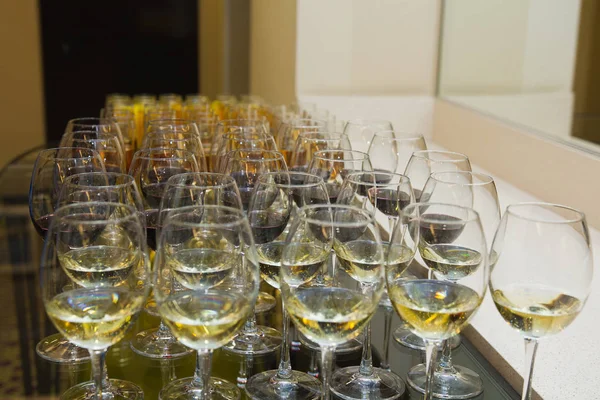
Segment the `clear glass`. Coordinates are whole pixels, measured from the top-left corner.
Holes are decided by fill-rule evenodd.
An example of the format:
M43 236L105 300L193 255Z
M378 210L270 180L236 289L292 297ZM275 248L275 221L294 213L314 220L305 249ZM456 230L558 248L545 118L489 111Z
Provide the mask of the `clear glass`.
M303 132L299 134L291 154L288 166L290 170L295 171L306 172L315 152L325 150L352 150L351 145L347 136L343 133L331 132Z
M355 119L353 120L349 120L345 125L343 133L345 133L349 138L353 145L353 149L367 153L375 133L382 131L393 131L393 127L391 121L381 120Z
M217 164L222 160L216 159L216 154L226 136L232 134L242 138L249 136L250 138L254 135L270 135L268 122L261 118L259 119L228 119L217 122L216 129L214 136L211 141L211 147L209 155L210 163L210 170L214 172L222 172L223 166Z
M229 152L237 150L270 150L277 151L277 147L274 139L272 136L260 133L244 133L241 131L235 131L235 132L223 134L220 138L220 142L216 151L212 156L212 160L214 168L217 172L224 168L225 157Z
M76 118L68 121L64 134L69 136L72 132L83 131L93 131L107 135L112 135L118 138L121 149L125 149L125 140L118 123L114 119L110 118L84 117L82 118Z
M388 292L392 305L411 331L424 340L426 345L426 367L415 367L409 371L407 381L414 388L423 387L425 400L434 398L433 386L437 352L443 341L459 333L468 323L479 307L487 288L489 272L486 240L478 213L470 208L438 203L414 203L403 209L391 239L386 263ZM419 263L408 263L415 254L417 249L420 256Z
M399 217L400 211L415 201L409 179L403 175L391 173L373 172L355 172L347 175L337 200L337 204L344 204L356 206L376 215L376 219L387 219L389 224L389 232L393 231L394 223ZM371 347L371 331L369 323L365 331L362 356L360 365L336 370L332 377L331 390L335 395L344 399L363 399L366 393L375 398L382 399L395 399L400 397L404 394L406 387L402 379L394 373L383 368L377 368L373 367ZM389 298L384 291L380 303L389 308L391 304ZM385 250L389 244L383 243Z
M539 339L558 333L571 324L581 311L590 293L593 274L593 259L588 228L584 213L562 205L542 203L522 203L508 206L500 223L491 247L490 262L493 266L490 276L490 291L497 309L504 320L523 335L525 341L526 359L522 400L531 400L532 377L536 351Z
M328 124L326 120L320 120L305 118L295 118L280 124L275 135L276 142L279 150L284 156L286 163L291 164L291 154L294 149L297 139L301 133L311 132L314 133L327 131Z
M427 150L426 141L422 135L415 133L409 133L393 131L380 131L374 135L367 152L372 160L374 171L380 171L393 172L403 174L410 158L414 151Z
M198 352L195 376L172 381L160 391L160 399L239 399L240 393L235 385L218 378L211 378L211 360L213 351L230 341L241 328L252 312L258 293L260 278L255 248L247 219L241 210L222 206L204 205L177 208L171 211L168 220L162 229L155 262L154 288L158 311L163 319L180 342Z
M336 346L357 337L368 324L377 307L385 286L384 269L384 251L373 214L363 209L345 205L309 205L302 208L293 222L286 240L281 260L280 278L282 297L286 310L297 329L310 340L320 345L322 358L321 372L323 385L323 399L328 400L330 396L330 386L332 358ZM333 248L338 258L340 267L327 269L325 274L319 279L328 263Z
M68 134L64 134L61 139L59 147L76 147L92 149L98 152L103 160L104 165L107 172L126 173L126 158L124 149L121 146L117 137L113 135L100 133L93 131L77 131Z
M147 254L143 228L136 209L124 204L104 202L84 202L71 204L57 209L49 229L41 261L40 278L42 285L42 296L48 317L67 340L89 351L91 360L93 381L77 385L64 392L61 399L119 399L143 397L143 393L137 385L123 381L111 381L104 374L106 353L109 347L123 339L134 324L138 314L142 310L150 288L150 264Z
M280 286L279 281L279 272L281 265L281 256L289 229L298 212L298 208L310 204L325 204L329 202L325 185L321 177L299 172L268 173L261 175L253 193L248 214L249 221L254 236L262 278L269 284L278 290ZM306 373L292 370L290 358L289 329L289 316L283 307L283 340L278 370L266 371L252 376L247 382L245 389L250 398L260 400L271 400L289 398L304 400L320 398L321 392L321 384L319 380Z

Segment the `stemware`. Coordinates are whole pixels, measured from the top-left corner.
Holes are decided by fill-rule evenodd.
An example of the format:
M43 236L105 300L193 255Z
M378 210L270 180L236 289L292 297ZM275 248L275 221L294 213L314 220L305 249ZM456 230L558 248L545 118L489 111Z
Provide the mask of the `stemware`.
M95 131L107 135L113 135L118 138L121 149L126 149L125 140L118 124L114 119L108 118L86 117L70 119L66 126L64 134L68 134L79 131Z
M76 147L93 149L98 152L103 160L106 171L119 173L126 172L126 158L125 153L121 146L117 137L113 135L100 133L93 131L76 131L64 135L61 139L59 147Z
M383 120L354 119L346 122L343 132L348 136L352 144L354 150L361 151L367 153L372 140L375 133L382 131L393 131L392 123L388 121Z
M41 261L40 280L42 284L42 295L47 314L60 333L74 344L88 350L92 365L93 382L85 382L72 387L62 394L61 399L143 399L143 391L136 385L128 381L106 379L104 375L105 359L108 348L122 340L133 325L144 304L150 288L150 263L147 255L143 229L136 210L125 204L105 202L82 202L68 205L57 209L49 229Z
M326 150L352 150L349 139L345 134L334 132L300 132L294 147L291 153L290 160L288 166L290 170L295 171L306 172L315 152Z
M256 244L259 265L263 279L277 290L280 290L279 273L281 266L281 256L288 230L300 207L310 204L328 204L328 197L323 180L319 176L296 172L276 172L261 175L252 195L248 216ZM321 383L314 377L305 373L292 370L290 359L289 336L289 317L283 306L283 340L278 370L266 371L252 376L247 382L245 389L250 398L260 400L272 400L286 398L305 400L319 398L321 393Z
M109 107L102 109L100 117L105 118L113 119L118 126L125 142L125 148L123 149L125 156L128 168L131 162L134 153L139 145L141 140L138 136L138 132L135 114L131 106L127 106L124 108L119 108Z
M504 320L523 335L525 342L526 363L523 375L524 380L522 395L523 400L531 399L533 367L539 339L558 333L571 324L581 311L590 293L593 273L593 259L588 228L585 215L576 209L556 204L540 203L522 203L508 206L500 223L491 248L490 262L493 266L490 277L490 292L497 309Z
M196 370L193 377L176 380L161 389L160 396L161 400L180 399L240 399L240 392L236 386L222 379L211 377L211 360L213 351L230 341L251 314L258 294L260 279L256 253L247 219L241 210L222 206L205 205L184 207L170 211L168 220L162 228L155 263L154 285L158 311L179 341L197 351Z
M366 326L375 312L384 288L384 254L373 214L365 210L345 205L309 205L302 208L292 224L286 240L281 259L280 278L282 296L285 307L297 329L307 338L320 346L323 393L324 400L330 399L330 378L335 347L357 337ZM324 269L333 249L337 255L341 267ZM316 279L323 274L322 279Z
M383 171L399 173L404 173L409 160L414 151L427 150L426 142L423 136L419 134L393 131L381 131L375 133L367 151L373 164L374 171Z
M395 222L399 217L400 211L415 201L409 179L403 175L390 173L358 172L353 172L346 177L337 200L337 204L346 204L361 208L374 214L378 211L388 218L391 233ZM362 399L368 392L370 397L380 399L396 399L403 395L406 388L404 383L400 377L394 373L383 368L373 368L371 349L371 329L370 324L365 329L362 356L360 366L356 366L339 369L332 376L331 390L336 396L346 399ZM380 304L389 308L392 304L384 291ZM385 367L388 363L389 346L385 347L382 363ZM384 340L385 344L389 343L389 331L385 331ZM376 176L381 177L387 183L377 183ZM389 244L384 242L383 246L386 251Z
M394 261L390 250L386 264L388 292L392 305L413 333L425 340L426 348L426 364L413 367L408 374L408 382L413 388L424 387L424 400L430 400L434 397L433 386L437 352L443 341L460 332L468 323L481 303L487 287L489 274L488 267L487 246L478 213L470 208L438 203L414 203L403 209L391 239L390 248L399 244L400 248L417 249L425 267L429 270L428 279L424 275L422 269L413 273L407 273L407 263ZM450 246L460 249L460 260L443 252Z
M281 153L270 150L237 150L228 153L223 172L229 175L236 181L241 197L243 209L247 212L252 194L260 176L265 173L274 172L287 172L286 164ZM256 318L253 313L240 333L231 343L224 346L224 350L240 354L263 354L274 351L281 345L281 335L277 330L266 326L260 326L256 324ZM276 306L275 298L266 293L261 292L257 302L255 312L265 312Z
M299 135L302 133L311 132L316 132L327 131L328 121L312 119L302 118L300 119L293 119L288 122L281 123L275 136L278 149L282 152L287 163L291 163L291 155Z
M224 166L223 163L226 155L230 152L236 150L270 150L277 151L277 147L274 139L272 136L260 133L243 134L242 131L234 131L221 136L219 145L215 154L212 155L214 168L217 171L222 170Z

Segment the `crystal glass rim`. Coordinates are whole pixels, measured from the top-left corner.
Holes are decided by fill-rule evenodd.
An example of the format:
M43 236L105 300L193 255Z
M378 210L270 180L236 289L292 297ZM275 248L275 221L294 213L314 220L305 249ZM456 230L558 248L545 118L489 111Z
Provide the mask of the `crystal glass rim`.
M465 154L456 152L441 150L420 150L413 152L413 156L420 158L425 159L436 162L458 162L469 161L469 158ZM435 159L428 156L434 154L449 155L455 158L443 159Z
M324 184L324 180L320 176L304 172L296 171L280 171L278 172L270 172L262 174L259 176L257 185L262 183L263 184L273 184L279 188L304 188L315 187L320 184ZM284 183L268 182L264 182L268 177L273 176L279 176L277 175L290 176L301 176L311 178L315 180L314 182L304 183L291 183L291 178L289 184Z
M135 183L135 178L129 174L116 172L85 172L72 175L66 178L62 185L70 184L77 187L94 188L110 188L115 187L115 188L128 186ZM84 176L104 176L109 177L122 178L126 180L125 182L112 184L100 185L81 184L72 182L77 177L82 177Z
M420 221L444 224L445 225L463 225L466 223L480 220L479 213L473 209L468 207L465 207L453 204L434 202L416 202L408 205L400 211L400 216L409 218ZM412 215L409 213L416 209L420 211L422 207L426 210L435 206L441 206L449 208L452 208L466 212L466 217L455 221L451 220L427 217L428 214L420 212L418 215Z
M346 176L345 180L356 184L363 185L367 185L377 187L383 187L393 185L399 185L403 183L411 183L409 177L403 174L377 170L379 171L356 171L351 173ZM362 177L369 174L374 175L392 176L396 176L401 178L398 182L390 183L391 182L384 183L370 182L359 179Z
M57 147L55 148L51 148L43 150L38 153L37 159L40 160L43 158L47 159L62 160L70 160L85 159L89 159L96 156L102 161L99 154L96 150L92 149L85 148L79 147ZM88 155L81 157L57 157L56 154L60 151L64 150L81 150L92 153ZM51 157L47 157L46 154L50 154L52 153L55 155ZM41 156L44 155L44 157Z
M136 151L133 156L132 161L137 159L152 160L158 160L162 159L167 160L181 159L184 160L190 158L189 156L195 160L195 156L192 152L187 150L170 148L158 147L142 149ZM160 151L163 152L167 151L172 152L179 152L184 154L168 157L153 157L148 153L156 153Z
M392 141L404 141L424 139L424 135L416 132L412 132L393 130L383 130L375 132L374 137L378 136L386 139ZM389 133L391 133L395 135L399 134L402 136L387 137L383 135Z
M172 225L180 227L195 228L215 227L220 228L230 228L247 225L249 231L249 224L246 216L242 210L226 206L216 205L193 205L191 206L179 207L175 209L171 209L167 215L169 219L167 223L163 224L161 229L164 233L166 226ZM187 214L195 210L206 210L204 209L227 211L236 215L237 218L234 221L205 223L201 222L194 222L178 220L182 215Z
M147 124L148 126L152 125L153 122L164 121L172 121L173 123L169 124L178 126L183 125L196 125L195 121L183 118L160 118L158 119L153 119L148 121Z
M268 160L280 160L285 161L282 153L278 151L274 150L249 149L237 149L239 150L234 150L227 152L226 157L230 160L253 161ZM266 153L272 157L263 157L259 159L251 159L244 157L243 159L239 154L235 154L240 152L249 153L259 153L264 154Z
M538 223L553 224L562 224L585 223L586 221L585 213L572 207L555 203L541 202L522 202L511 204L506 208L506 214L518 218ZM565 211L569 213L573 214L573 218L554 219L538 218L520 213L518 211L523 208L541 208L547 210L557 209L564 213ZM560 213L558 213L559 217Z
M68 121L67 127L72 126L107 126L116 125L117 123L112 121L108 118L92 117L78 117L80 118L75 118ZM84 121L92 121L92 120L98 123L89 123Z
M109 224L113 225L122 223L134 219L140 222L140 226L142 226L138 216L138 211L130 205L121 203L111 202L94 201L90 202L81 202L65 205L57 208L54 213L54 217L52 219L51 226L55 224L59 219L63 223L71 225L84 225L88 226L101 225L105 225ZM96 220L81 220L73 218L67 218L75 215L67 212L73 209L79 208L84 206L90 206L110 208L120 208L128 210L131 214L110 219Z
M317 205L307 205L299 209L299 213L298 214L300 219L309 223L316 225L327 227L354 228L362 227L371 224L375 224L375 214L361 208L349 205L333 204L319 204ZM356 212L368 218L363 221L355 221L351 222L345 221L329 221L331 222L311 218L306 215L307 212L313 210L317 210L320 209L324 209L333 211L336 210L346 210Z
M441 183L451 184L455 185L464 186L483 186L495 183L494 182L494 178L489 175L481 173L468 171L441 171L431 173L430 178ZM448 175L446 176L455 175L470 176L475 177L479 180L478 182L462 183L449 180L444 180L442 175Z
M332 150L321 150L314 153L313 158L317 158L326 160L331 161L358 161L371 160L367 153L355 150L348 150L334 149ZM338 154L340 153L347 154L360 155L360 158L352 158L348 159L342 158L343 159L337 158L327 157L328 154Z
M205 188L213 188L218 189L222 188L233 187L237 188L237 184L231 176L224 174L213 172L184 172L186 173L177 174L172 176L167 180L166 185L171 187L184 188L182 187ZM228 181L223 183L215 184L206 184L198 185L194 184L176 183L177 180L182 178L193 177L214 177L223 180Z

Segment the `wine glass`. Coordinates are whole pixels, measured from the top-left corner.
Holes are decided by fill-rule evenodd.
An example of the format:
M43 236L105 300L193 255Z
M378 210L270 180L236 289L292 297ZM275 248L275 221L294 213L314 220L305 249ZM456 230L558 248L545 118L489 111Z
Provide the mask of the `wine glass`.
M384 120L355 119L347 121L343 132L348 136L353 145L353 149L367 153L370 145L375 133L382 131L393 131L392 123L388 121Z
M140 144L141 138L138 138L138 131L136 123L136 118L132 106L128 106L124 108L119 108L109 107L102 109L100 117L113 119L118 126L121 133L124 139L125 147L123 150L125 154L126 166L128 169L131 162L133 154Z
M222 170L224 160L226 155L231 151L244 149L247 150L270 150L277 151L277 147L274 139L272 136L260 133L246 134L242 134L241 130L235 132L222 135L219 146L215 154L212 155L215 168L217 171Z
M393 231L394 222L399 218L400 211L415 201L409 179L403 175L390 173L358 172L353 172L346 177L337 199L337 204L343 204L355 206L374 214L377 210L387 217L390 225L390 232ZM380 368L373 368L371 349L371 329L370 324L365 328L362 356L360 366L356 366L339 369L332 376L331 391L342 399L362 399L366 393L379 399L395 399L403 395L406 388L401 378L393 372ZM384 291L380 304L391 308L390 300ZM377 183L376 176L382 179L386 183ZM384 343L389 342L389 334L384 336ZM383 246L386 251L389 244L383 242ZM387 365L387 358L383 363Z
M93 149L98 152L103 160L106 171L111 172L121 173L126 171L126 161L125 154L116 136L99 133L95 131L76 131L68 134L64 134L61 139L59 147L76 147Z
M93 382L85 382L70 388L62 395L61 399L139 399L143 398L143 391L136 385L128 381L104 379L105 358L108 348L123 339L134 324L137 316L142 309L150 288L150 263L147 255L143 229L136 210L128 205L106 202L72 203L57 209L49 229L41 261L40 280L42 284L42 296L47 314L60 333L74 344L88 350L91 359Z
M500 220L500 208L495 183L490 176L478 173L468 172L437 172L431 174L425 185L421 198L421 202L427 202L453 204L474 209L478 212L486 240L490 245ZM477 373L465 367L453 364L451 356L451 345L450 341L444 341L441 358L434 375L433 390L434 396L449 399L464 399L478 396L483 390L483 382ZM461 248L448 241L445 247L437 253L448 259L453 258L458 269L464 268L460 261ZM450 281L455 280L451 271L443 278ZM423 392L424 388L420 385L417 390ZM417 386L413 382L413 387Z
M292 121L281 123L275 136L278 149L282 152L287 163L291 163L291 155L299 135L302 133L311 132L317 132L326 131L328 125L327 121L321 120L301 118L303 119L292 119Z
M116 121L110 118L83 117L69 120L66 126L64 134L68 134L79 131L94 131L106 135L113 135L118 138L121 149L125 149L125 141L122 133Z
M288 230L300 207L309 204L327 204L329 201L323 180L319 176L298 172L277 172L275 173L266 173L260 176L251 199L248 217L257 248L258 261L263 279L270 285L279 290L279 272L281 265L281 256ZM292 370L290 359L289 338L289 318L284 306L283 311L283 340L278 370L266 371L252 376L247 382L245 388L248 395L251 399L270 400L289 398L304 400L319 398L321 394L321 383L314 377L305 373Z
M270 150L237 150L228 153L224 173L228 174L236 181L241 197L243 209L247 212L252 194L260 176L265 173L274 172L287 172L286 164L281 153ZM256 318L253 313L239 335L231 342L225 346L224 350L239 354L265 354L276 350L281 344L281 335L277 330L266 326L260 326L256 324ZM255 311L259 313L268 311L277 305L275 298L266 293L260 292Z
M298 135L294 148L291 153L289 167L290 170L295 171L306 172L315 152L325 150L352 150L351 145L347 136L343 133L331 132L303 132Z
M356 338L367 325L375 312L385 286L383 249L373 214L365 210L345 205L309 205L302 208L291 226L281 258L280 281L284 305L296 327L302 334L321 348L323 396L325 400L330 398L330 380L333 354L336 346ZM328 270L322 280L316 278L321 275L331 253L333 248L339 260L339 267Z
M486 241L478 213L471 208L439 203L414 203L402 210L390 244L390 248L397 244L412 248L411 243L416 243L420 256L429 272L428 280L421 271L412 274L406 273L407 263L395 263L388 254L387 275L388 294L396 311L409 327L411 331L424 340L426 345L426 365L417 365L408 372L408 383L414 388L424 387L424 400L430 400L434 397L433 386L437 352L443 341L460 332L468 323L481 303L487 287L489 273ZM448 248L460 249L457 254L447 253Z
M154 285L158 310L163 319L180 342L197 351L196 371L193 377L176 380L163 387L159 396L162 400L177 399L239 399L240 393L236 386L220 378L210 378L212 352L230 341L251 314L257 297L260 279L256 253L247 219L241 210L222 206L205 205L184 207L172 211L162 230L156 255Z
M374 171L382 171L393 172L402 174L405 170L409 160L414 151L427 150L426 142L423 136L419 134L393 131L381 131L375 133L367 151L373 164Z
M540 203L522 203L508 206L500 223L491 247L490 262L493 266L490 277L490 291L497 309L504 320L523 335L525 341L526 359L522 396L523 400L531 399L533 367L539 339L558 333L571 324L581 311L590 293L593 273L593 259L588 228L585 215L576 209L556 204Z

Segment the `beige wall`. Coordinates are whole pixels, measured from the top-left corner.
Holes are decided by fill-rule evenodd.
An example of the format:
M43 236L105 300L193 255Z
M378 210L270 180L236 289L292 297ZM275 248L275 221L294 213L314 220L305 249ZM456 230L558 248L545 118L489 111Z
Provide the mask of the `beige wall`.
M199 73L200 92L214 99L217 94L223 93L224 85L224 72L223 68L224 56L224 37L223 33L224 25L224 2L221 0L198 0L199 26L199 38L198 42L200 59L198 65L200 70Z
M263 97L268 101L275 104L291 103L295 101L296 59L296 24L297 18L296 0L251 0L250 31L250 92Z
M0 135L3 144L0 148L0 167L19 153L44 142L44 121L42 72L39 33L39 21L37 5L37 0L2 0L0 5Z

